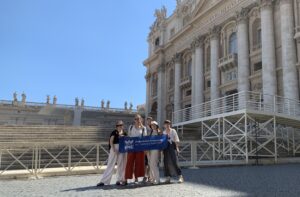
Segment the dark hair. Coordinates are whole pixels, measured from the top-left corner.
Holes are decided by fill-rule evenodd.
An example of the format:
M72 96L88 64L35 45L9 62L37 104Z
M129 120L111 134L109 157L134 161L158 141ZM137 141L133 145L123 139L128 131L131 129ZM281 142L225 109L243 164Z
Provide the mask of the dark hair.
M165 119L164 124L171 124L172 122L170 120L166 120Z
M122 120L118 120L120 121L117 121L115 126L117 127L121 125L124 125L124 122Z

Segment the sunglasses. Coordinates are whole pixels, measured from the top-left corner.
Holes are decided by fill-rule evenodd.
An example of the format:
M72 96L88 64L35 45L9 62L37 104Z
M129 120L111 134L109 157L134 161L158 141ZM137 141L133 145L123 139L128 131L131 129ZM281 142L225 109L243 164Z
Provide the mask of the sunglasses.
M124 125L115 125L118 127L122 126Z

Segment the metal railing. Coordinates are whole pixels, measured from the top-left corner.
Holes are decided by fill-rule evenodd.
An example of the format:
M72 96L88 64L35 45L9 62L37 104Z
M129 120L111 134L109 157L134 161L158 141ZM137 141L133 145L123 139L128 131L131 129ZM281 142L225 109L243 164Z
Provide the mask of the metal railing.
M173 114L173 120L174 124L191 121L212 116L228 113L236 112L240 110L253 110L261 112L291 116L300 116L300 102L297 100L290 99L279 96L270 95L254 92L241 92L227 96L191 107L176 111Z

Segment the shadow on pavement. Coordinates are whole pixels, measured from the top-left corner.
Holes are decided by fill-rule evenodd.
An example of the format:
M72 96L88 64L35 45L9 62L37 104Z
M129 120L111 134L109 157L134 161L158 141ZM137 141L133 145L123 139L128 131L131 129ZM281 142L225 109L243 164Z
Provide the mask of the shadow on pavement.
M72 191L81 192L93 190L121 190L134 189L146 187L153 187L165 185L175 184L177 183L173 183L167 184L162 183L158 185L148 184L135 184L131 183L133 184L129 184L126 186L108 185L106 185L101 187L93 186L84 187L74 188L60 191L63 192L68 192Z

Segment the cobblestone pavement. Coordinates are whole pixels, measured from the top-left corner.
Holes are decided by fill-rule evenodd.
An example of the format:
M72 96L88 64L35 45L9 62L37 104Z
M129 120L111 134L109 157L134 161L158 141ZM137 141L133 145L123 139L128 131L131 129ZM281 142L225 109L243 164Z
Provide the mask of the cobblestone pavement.
M6 180L0 181L0 197L13 196L79 196L103 196L108 197L112 196L133 197L144 197L149 196L153 197L160 196L166 197L170 196L174 197L181 196L187 197L206 196L284 196L300 196L300 164L289 165L259 166L218 167L214 167L195 169L187 169L183 170L186 182L183 184L177 184L175 180L173 184L153 186L149 185L135 185L131 184L127 187L107 186L100 188L94 186L99 180L100 175L72 176L44 178L37 180Z

